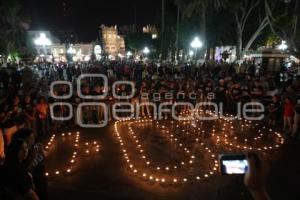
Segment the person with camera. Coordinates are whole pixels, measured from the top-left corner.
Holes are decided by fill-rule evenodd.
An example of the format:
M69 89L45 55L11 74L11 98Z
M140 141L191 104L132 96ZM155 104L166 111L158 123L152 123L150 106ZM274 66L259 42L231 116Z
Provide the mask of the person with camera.
M249 166L247 173L246 173L244 178L244 182L251 194L254 200L270 200L270 198L266 191L266 184L267 170L267 166L264 160L260 155L253 152L249 152L247 155L248 166Z
M33 182L35 186L35 190L40 199L43 200L47 199L47 181L45 175L45 167L44 162L46 155L46 153L42 144L40 143L36 143L35 140L36 140L34 132L32 129L24 128L23 129L19 129L15 134L13 138L13 140L23 140L27 143L28 149L28 154L26 158L23 163L24 168L32 175Z

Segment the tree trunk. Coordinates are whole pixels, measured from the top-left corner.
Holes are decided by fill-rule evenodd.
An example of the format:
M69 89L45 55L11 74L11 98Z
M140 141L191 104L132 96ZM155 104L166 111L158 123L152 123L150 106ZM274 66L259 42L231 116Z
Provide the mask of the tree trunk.
M299 55L300 50L300 46L298 45L297 44L293 39L290 39L286 40L288 45L290 45L290 46L289 50L292 55L299 59L300 59L300 53Z
M242 23L240 21L240 17L239 19L238 13L235 13L236 26L237 40L237 47L236 52L237 60L240 60L242 56L241 53L242 55L243 39L243 30Z
M163 59L165 58L164 41L165 25L165 2L166 1L162 0L162 12L161 21L162 19L161 24L161 58Z
M242 57L242 47L243 43L242 38L242 31L240 27L238 25L237 30L237 60L240 60Z
M260 25L256 31L251 37L247 44L246 45L244 49L244 52L248 51L251 46L256 39L267 25L268 25L267 18L265 17L262 21Z
M201 13L200 25L201 27L200 33L201 37L200 40L202 41L203 45L201 48L200 53L200 59L205 59L205 54L207 46L206 35L206 7L204 3L203 2ZM197 55L194 56L197 57Z
M180 21L179 23L180 19L180 9L178 5L177 12L177 21L176 36L176 47L175 56L176 60L179 60L179 25Z

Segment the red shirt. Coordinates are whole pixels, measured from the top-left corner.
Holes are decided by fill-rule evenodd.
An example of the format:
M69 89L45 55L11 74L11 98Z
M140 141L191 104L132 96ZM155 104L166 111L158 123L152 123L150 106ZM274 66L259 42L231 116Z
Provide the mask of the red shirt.
M293 117L294 113L294 105L291 103L285 103L284 110L284 117Z
M38 112L38 115L40 119L44 119L47 118L48 112L48 108L49 110L48 104L44 103L42 104L37 104L36 108Z

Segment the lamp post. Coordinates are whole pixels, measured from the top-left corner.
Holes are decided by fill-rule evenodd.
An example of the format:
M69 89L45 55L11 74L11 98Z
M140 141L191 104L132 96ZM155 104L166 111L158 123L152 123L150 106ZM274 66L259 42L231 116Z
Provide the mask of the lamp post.
M189 53L190 58L192 58L194 54L194 51L192 50L190 50Z
M52 45L52 43L50 39L48 38L47 37L45 33L40 33L39 37L34 39L34 44L37 46L42 46L43 48L43 52L46 56L47 55L46 48L46 46L48 46Z
M285 43L287 42L283 40L280 45L279 44L277 48L280 50L281 50L285 51L288 47L289 46Z
M127 54L126 54L128 59L133 55L131 51L128 51Z
M147 47L146 46L143 50L143 54L144 52L146 59L147 57L147 56L150 52L149 48Z
M94 53L96 57L96 60L100 60L101 58L101 56L102 50L100 45L95 45L94 49Z
M203 44L199 39L198 37L195 37L193 41L192 41L190 45L191 45L192 48L195 48L195 58L197 61L197 51L199 47L200 49L203 45Z
M75 49L71 46L70 46L67 51L67 53L68 53L72 55L76 53L76 49Z
M76 53L76 49L72 47L74 46L71 45L70 46L67 50L67 58L69 59L67 59L70 63L70 61L74 61L73 58L73 57Z

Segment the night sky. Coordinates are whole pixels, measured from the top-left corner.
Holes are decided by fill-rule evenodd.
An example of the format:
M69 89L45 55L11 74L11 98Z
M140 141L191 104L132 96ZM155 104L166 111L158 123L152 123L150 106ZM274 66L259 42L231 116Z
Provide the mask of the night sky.
M137 15L137 25L141 27L146 24L153 24L158 22L161 11L161 0L153 0L149 1L141 0L22 0L23 11L31 18L31 24L30 29L35 30L71 30L77 33L79 41L91 41L97 38L99 27L101 24L112 25L119 24L117 25L134 24L134 11L136 5Z

